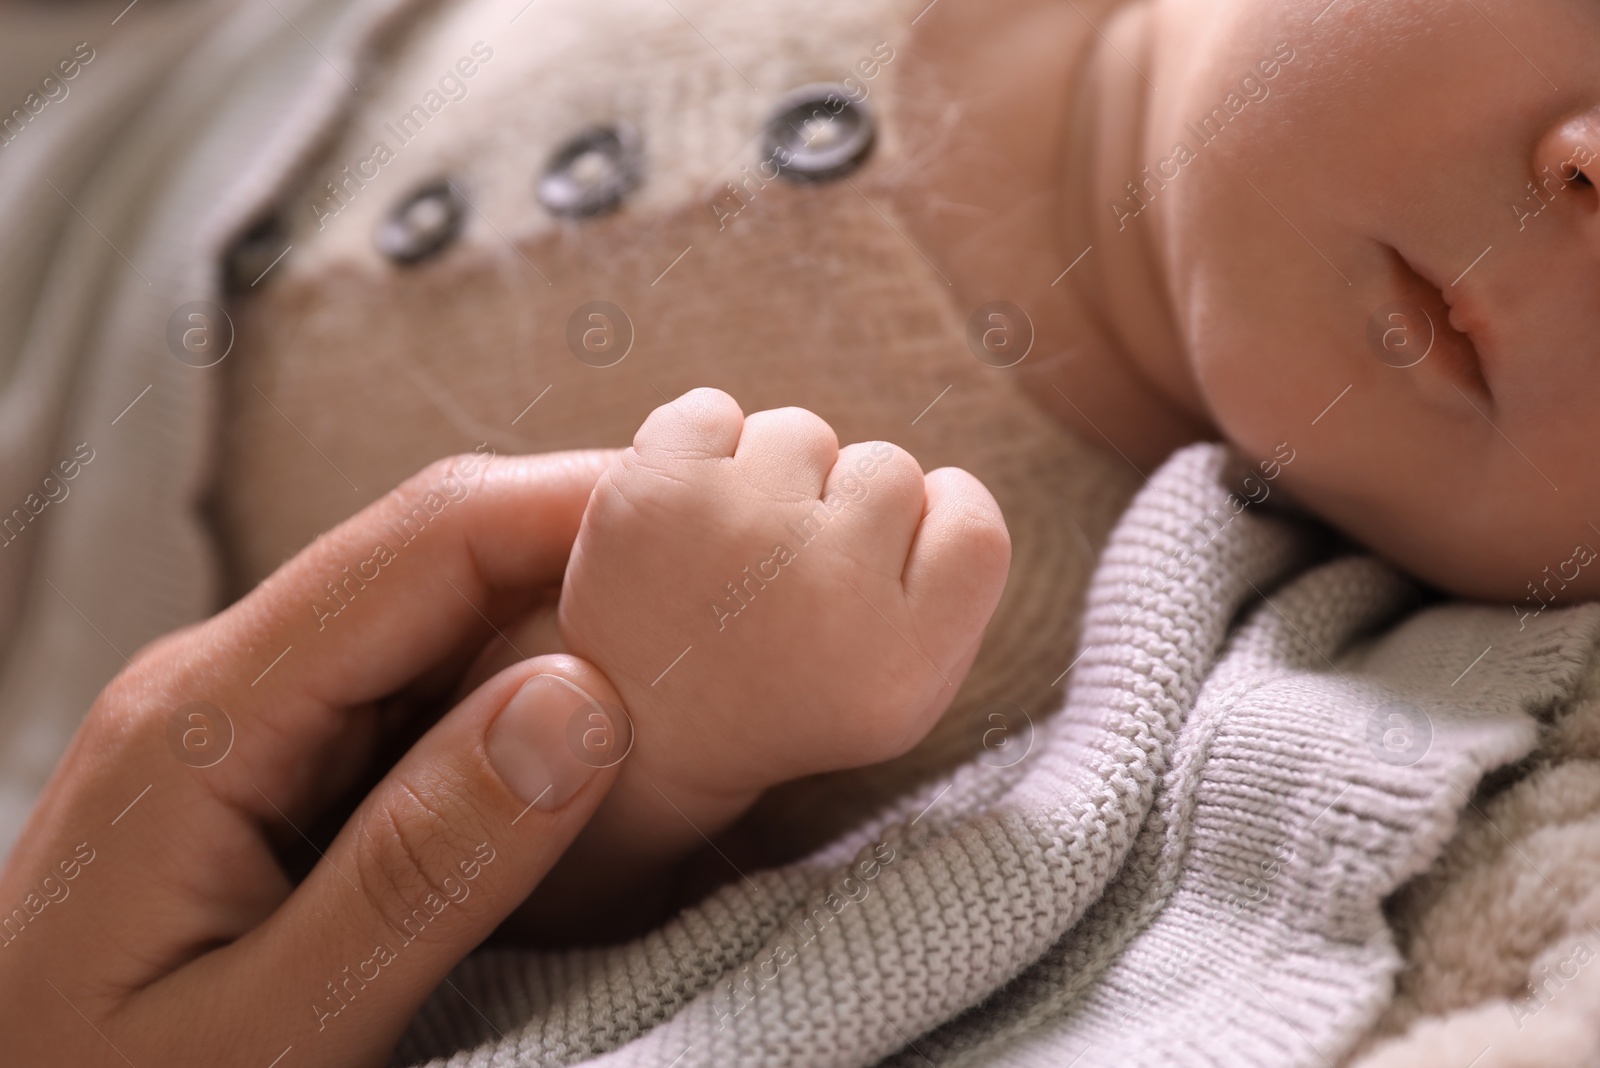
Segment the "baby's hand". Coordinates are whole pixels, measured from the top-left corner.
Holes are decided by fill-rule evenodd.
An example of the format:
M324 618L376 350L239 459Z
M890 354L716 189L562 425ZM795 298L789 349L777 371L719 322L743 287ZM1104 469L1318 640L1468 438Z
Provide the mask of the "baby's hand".
M840 448L832 429L818 416L794 407L744 415L731 396L700 388L653 412L616 463L601 477L584 517L560 596L559 633L568 651L597 665L616 685L636 734L609 799L533 905L551 919L578 903L603 912L605 899L638 901L638 885L736 819L766 787L801 776L881 762L908 751L933 727L969 668L1006 579L1011 545L998 507L984 487L968 473L947 467L925 476L910 454L883 441Z
M729 395L701 388L653 412L619 460L601 477L584 518L564 582L558 622L567 650L600 666L617 688L637 728L636 747L622 774L678 803L731 795L749 800L766 787L804 775L880 762L905 752L925 735L955 695L1001 592L1009 563L1009 540L998 507L976 478L953 468L924 475L910 454L883 441L840 448L832 429L820 418L797 407L744 415Z

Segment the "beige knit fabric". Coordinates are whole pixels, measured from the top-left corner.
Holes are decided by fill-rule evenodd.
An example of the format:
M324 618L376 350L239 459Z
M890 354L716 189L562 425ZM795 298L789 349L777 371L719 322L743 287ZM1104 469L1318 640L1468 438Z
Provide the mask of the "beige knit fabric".
M1538 749L1471 802L1456 834L1435 866L1397 895L1389 910L1408 960L1395 997L1368 1044L1384 1040L1376 1053L1356 1062L1362 1068L1447 1068L1476 1061L1477 1068L1578 1068L1600 1063L1600 944L1600 681L1591 669L1573 698L1545 714Z

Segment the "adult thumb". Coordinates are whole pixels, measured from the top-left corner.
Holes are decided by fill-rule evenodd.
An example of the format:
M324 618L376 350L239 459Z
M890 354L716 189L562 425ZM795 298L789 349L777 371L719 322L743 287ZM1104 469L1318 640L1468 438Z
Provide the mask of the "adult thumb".
M300 1064L384 1064L414 1013L449 971L529 895L581 830L609 788L632 740L631 726L612 685L594 666L570 655L537 656L506 669L475 690L419 740L356 810L312 873L265 923L215 957L236 953L246 959L216 962L269 978L263 994L281 1005L282 1040L309 1054Z

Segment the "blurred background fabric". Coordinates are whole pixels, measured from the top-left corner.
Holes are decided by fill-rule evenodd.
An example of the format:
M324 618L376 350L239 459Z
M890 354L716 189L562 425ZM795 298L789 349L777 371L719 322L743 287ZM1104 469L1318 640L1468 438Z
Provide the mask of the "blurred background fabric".
M176 311L193 302L219 303L219 256L335 121L349 94L338 68L355 69L374 28L404 5L396 0L142 0L137 5L97 4L11 7L0 42L0 107L10 118L0 156L0 519L9 520L0 549L0 848L9 849L38 790L97 693L142 644L217 609L217 568L197 512L210 461L217 407L213 380L175 354L168 332ZM90 59L61 87L45 82L80 44ZM66 481L61 463L90 457Z

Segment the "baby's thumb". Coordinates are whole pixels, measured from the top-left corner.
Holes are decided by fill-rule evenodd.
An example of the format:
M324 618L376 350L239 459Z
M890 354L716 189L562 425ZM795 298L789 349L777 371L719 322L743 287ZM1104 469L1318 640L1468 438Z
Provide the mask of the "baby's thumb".
M506 669L472 693L428 732L358 807L318 866L268 921L230 949L254 955L250 974L261 976L298 1030L317 1063L351 1063L338 1057L376 1048L374 1034L386 1035L385 1050L392 1048L425 998L540 882L588 820L616 776L614 767L631 746L631 728L615 691L598 670L576 657L541 656Z

